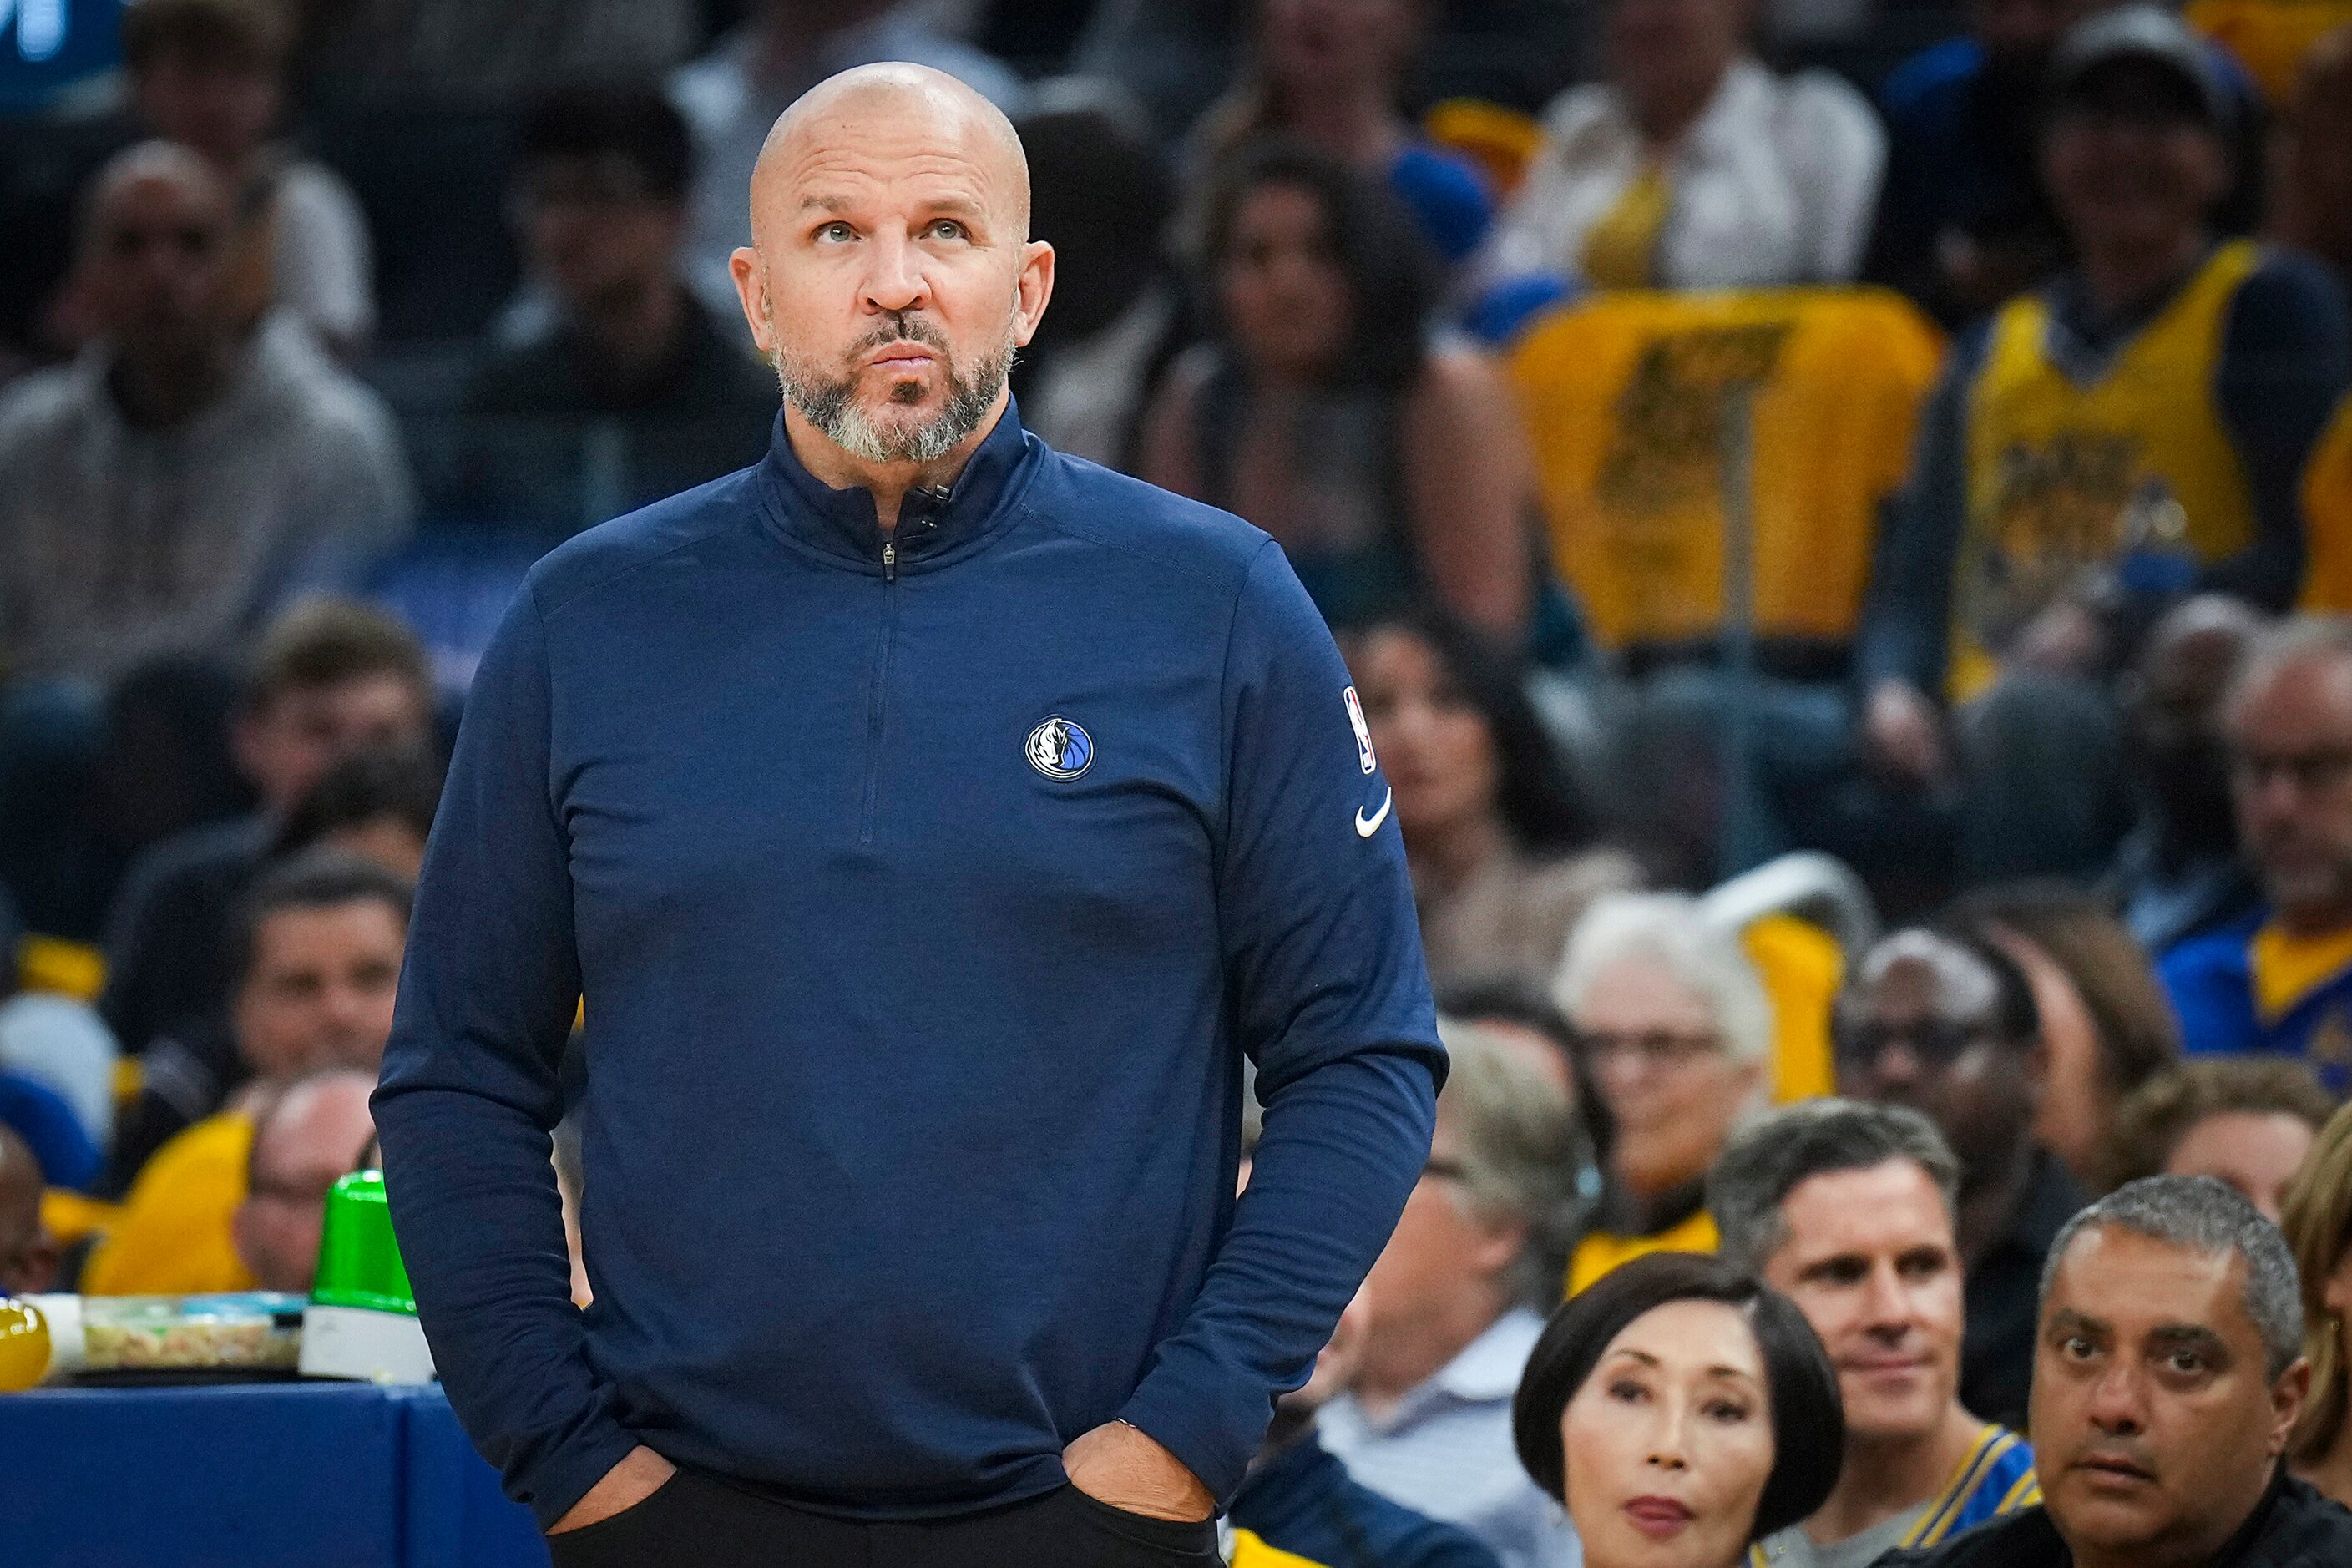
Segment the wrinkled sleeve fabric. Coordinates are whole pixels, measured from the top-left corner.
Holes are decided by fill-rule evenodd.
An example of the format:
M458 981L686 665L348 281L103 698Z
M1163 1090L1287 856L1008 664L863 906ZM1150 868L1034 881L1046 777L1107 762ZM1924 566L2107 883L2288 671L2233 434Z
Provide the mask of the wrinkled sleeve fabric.
M1346 700L1349 678L1327 629L1278 548L1267 542L1254 559L1236 604L1223 679L1226 788L1216 874L1228 1008L1242 1048L1256 1064L1265 1121L1249 1183L1192 1308L1155 1359L1121 1415L1172 1451L1222 1500L1231 1497L1264 1434L1276 1394L1297 1387L1390 1235L1427 1157L1444 1067L1401 839L1368 741L1360 745Z
M574 1305L549 1135L562 1110L558 1068L580 994L566 837L558 816L551 753L551 672L539 605L527 585L495 636L475 679L423 869L394 1026L374 1104L394 1226L439 1373L457 1415L512 1494L551 1524L636 1445L587 1357L581 1314Z
M1923 410L1908 480L1882 508L1882 521L1854 659L1856 686L1863 694L1883 681L1902 680L1932 696L1941 692L1948 657L1952 580L1965 520L1967 416L1969 390L1988 352L1989 333L1980 327L1955 341L1942 376Z
M2238 595L2267 611L2281 613L2290 607L2302 583L2305 555L2300 486L2310 456L2352 377L2352 328L2336 286L2315 261L2291 253L2273 254L2247 278L2230 304L2215 384L2215 399L2242 461L2253 503L2255 539L2245 549L2207 568L2200 586Z

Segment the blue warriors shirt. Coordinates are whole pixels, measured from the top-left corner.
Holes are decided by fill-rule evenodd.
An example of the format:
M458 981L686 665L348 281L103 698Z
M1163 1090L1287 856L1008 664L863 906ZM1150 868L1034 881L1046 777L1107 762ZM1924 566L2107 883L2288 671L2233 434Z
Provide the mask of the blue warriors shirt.
M2031 1447L2021 1436L2000 1425L1988 1423L1946 1487L1924 1505L1847 1541L1824 1546L1811 1541L1801 1523L1777 1533L1751 1549L1751 1568L1844 1568L1848 1564L1868 1564L1891 1549L1934 1546L1987 1521L2042 1501Z
M2329 1091L2342 1097L2352 1086L2352 931L2307 937L2290 932L2263 910L2236 924L2181 943L2164 956L2158 969L2181 1026L2184 1049L2192 1056L2270 1052L2305 1059Z

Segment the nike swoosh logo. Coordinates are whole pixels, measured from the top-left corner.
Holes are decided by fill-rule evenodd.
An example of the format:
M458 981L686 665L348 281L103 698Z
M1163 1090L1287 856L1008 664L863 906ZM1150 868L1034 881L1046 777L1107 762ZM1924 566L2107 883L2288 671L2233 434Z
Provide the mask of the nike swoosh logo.
M1354 821L1355 830L1360 837L1368 838L1373 835L1386 819L1390 813L1392 804L1392 790L1384 793L1383 800L1378 811L1368 819L1359 807L1355 813Z

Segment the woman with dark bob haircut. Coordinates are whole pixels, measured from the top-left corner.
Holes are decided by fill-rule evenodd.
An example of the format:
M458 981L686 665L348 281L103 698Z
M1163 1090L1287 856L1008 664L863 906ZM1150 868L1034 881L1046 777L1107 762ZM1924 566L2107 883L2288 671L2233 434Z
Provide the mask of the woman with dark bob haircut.
M1530 1355L1513 1407L1515 1440L1522 1464L1538 1485L1564 1503L1582 1542L1586 1568L1738 1568L1752 1542L1814 1514L1832 1492L1842 1465L1844 1426L1835 1375L1815 1333L1795 1305L1752 1277L1710 1256L1658 1252L1624 1264L1557 1310Z

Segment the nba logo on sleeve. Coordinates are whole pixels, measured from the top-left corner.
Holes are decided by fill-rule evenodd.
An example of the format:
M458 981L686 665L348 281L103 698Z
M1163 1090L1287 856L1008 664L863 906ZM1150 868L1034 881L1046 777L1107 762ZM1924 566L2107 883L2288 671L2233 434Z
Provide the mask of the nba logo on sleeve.
M1357 742L1360 772L1368 775L1375 771L1377 763L1370 734L1355 689L1350 685L1344 689L1343 696L1349 721Z

